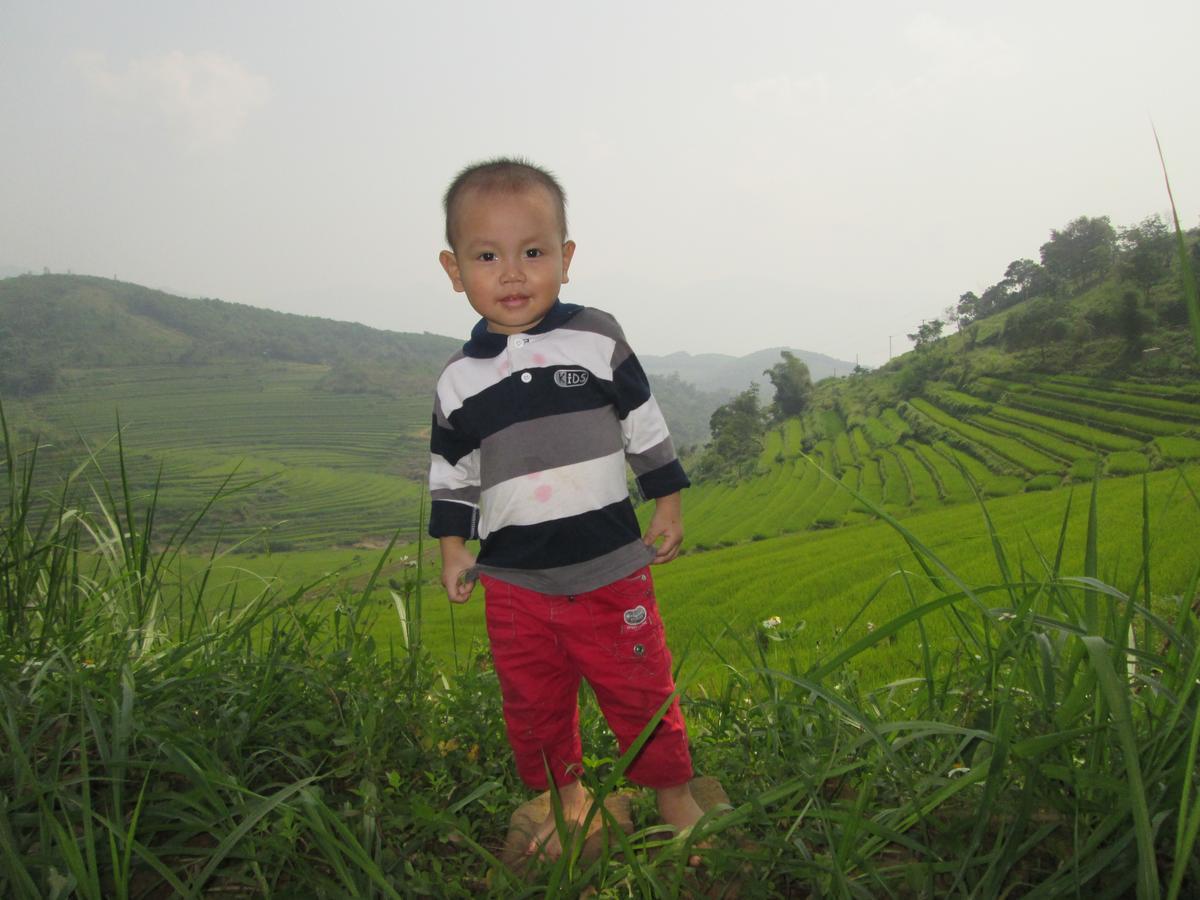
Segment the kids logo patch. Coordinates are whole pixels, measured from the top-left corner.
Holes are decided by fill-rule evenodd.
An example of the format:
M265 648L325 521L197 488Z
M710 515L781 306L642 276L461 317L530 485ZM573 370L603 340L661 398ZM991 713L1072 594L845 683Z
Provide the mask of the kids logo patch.
M638 605L637 607L624 611L623 616L624 621L627 626L634 627L640 626L646 622L649 614L643 605Z
M555 384L560 387L565 388L581 387L586 384L589 378L588 371L581 369L560 369L554 373L553 379Z

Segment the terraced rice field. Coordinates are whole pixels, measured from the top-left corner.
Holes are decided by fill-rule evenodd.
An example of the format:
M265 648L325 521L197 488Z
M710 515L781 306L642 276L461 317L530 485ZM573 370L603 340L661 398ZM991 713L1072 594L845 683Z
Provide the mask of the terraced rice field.
M708 685L717 685L737 669L750 676L759 659L745 643L745 632L772 615L782 617L782 627L798 631L767 660L785 669L792 654L801 669L841 649L937 591L900 536L887 523L861 520L847 527L774 537L709 552L691 552L654 572L676 663ZM1065 485L1043 493L1022 493L986 500L987 512L1015 573L1025 569L1029 579L1044 579L1069 509L1062 563L1063 575L1083 574L1089 485ZM1003 606L1007 595L987 593L987 585L1003 582L981 505L974 502L943 506L905 518L904 525L961 577L980 587L980 601ZM1135 587L1140 569L1142 476L1104 479L1099 486L1098 577L1126 593ZM1175 470L1160 470L1146 475L1154 535L1195 534L1200 528L1200 508ZM424 625L431 650L450 659L452 616L460 652L472 640L484 640L482 606L479 593L468 606L451 606L438 598L427 606ZM1150 546L1155 591L1169 616L1177 596L1196 574L1197 558L1191 542L1159 539ZM922 635L913 626L861 659L863 683L879 684L919 675ZM949 609L941 620L926 619L927 647L945 646L958 623ZM707 528L712 509L702 512L694 502L685 508L690 527ZM1181 473L1193 487L1200 479L1200 465L1187 464ZM725 494L726 504L738 504L741 487ZM954 450L943 445L930 451L952 455ZM397 628L389 619L384 631Z
M689 546L701 550L813 529L860 522L873 517L867 505L835 487L838 480L894 515L910 515L983 497L1042 491L1101 475L1125 476L1200 460L1200 386L1169 386L1068 377L1035 377L1017 382L985 377L965 389L934 383L922 396L872 417L855 407L844 420L835 410L823 409L789 421L766 433L756 476L735 490L720 484L695 485L685 496Z
M160 535L201 507L224 484L238 489L207 516L199 536L227 544L250 539L252 548L326 547L384 540L399 528L415 532L426 456L430 391L414 392L404 399L368 394L337 394L318 389L328 367L294 362L208 368L157 366L88 371L65 391L5 405L12 421L34 422L50 447L44 453L78 460L82 444L96 449L112 439L120 422L130 479L143 495L151 490L161 468ZM119 476L114 442L97 457L108 478Z

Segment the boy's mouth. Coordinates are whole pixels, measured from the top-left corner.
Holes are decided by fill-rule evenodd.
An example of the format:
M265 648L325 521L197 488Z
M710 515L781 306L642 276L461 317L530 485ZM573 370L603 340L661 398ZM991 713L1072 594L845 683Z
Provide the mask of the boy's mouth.
M500 298L498 302L505 307L517 307L522 305L529 299L527 295L509 295Z

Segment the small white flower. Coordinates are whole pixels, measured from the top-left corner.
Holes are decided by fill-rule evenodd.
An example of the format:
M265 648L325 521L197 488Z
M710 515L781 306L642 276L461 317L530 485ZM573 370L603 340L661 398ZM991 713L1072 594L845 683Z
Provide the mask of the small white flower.
M778 616L773 616L763 620L761 624L764 629L773 629L779 627L781 623L781 618Z
M947 776L951 778L962 776L970 771L969 767L958 764L953 767L948 771Z
M866 630L870 633L875 630L875 626L873 622L866 622Z

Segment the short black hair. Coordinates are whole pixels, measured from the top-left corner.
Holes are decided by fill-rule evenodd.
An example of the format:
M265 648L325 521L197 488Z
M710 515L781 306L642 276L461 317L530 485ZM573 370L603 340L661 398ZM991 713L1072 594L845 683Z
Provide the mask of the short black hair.
M452 181L443 198L443 206L445 214L445 235L448 246L454 247L453 225L462 196L468 190L494 191L514 193L538 186L542 187L549 191L557 207L558 218L563 241L567 240L566 195L562 187L551 172L520 157L499 157L466 166Z

